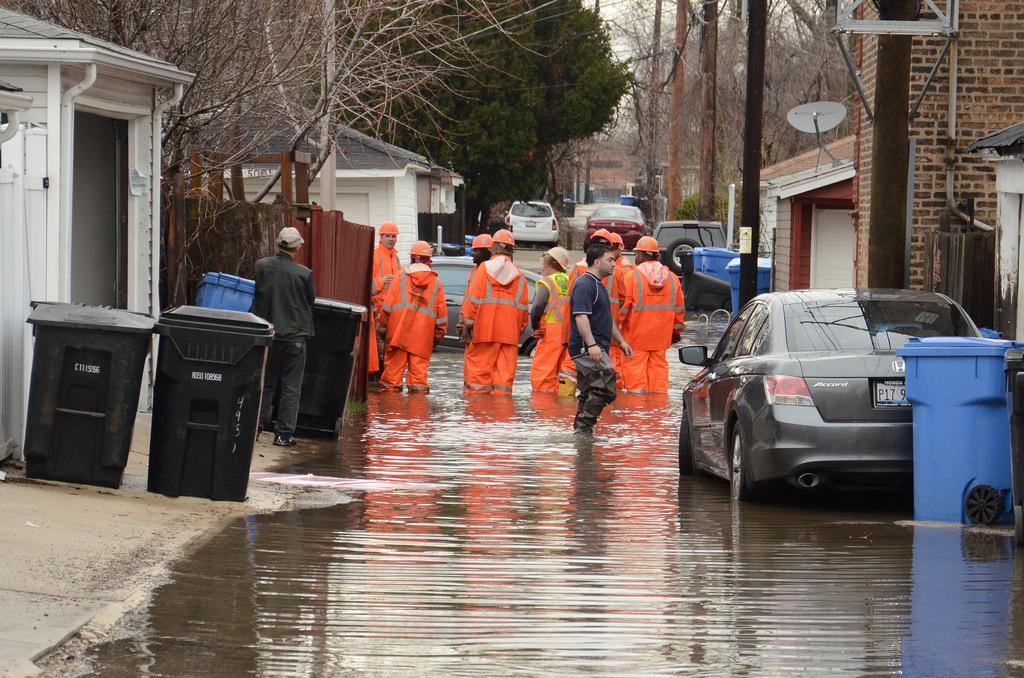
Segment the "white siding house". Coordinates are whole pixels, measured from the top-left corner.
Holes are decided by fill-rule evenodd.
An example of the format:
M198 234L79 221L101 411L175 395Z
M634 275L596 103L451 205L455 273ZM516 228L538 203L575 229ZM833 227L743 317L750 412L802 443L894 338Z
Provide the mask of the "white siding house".
M0 135L0 211L4 219L0 237L4 281L12 282L0 296L0 353L3 405L0 409L0 457L20 451L27 385L26 375L31 359L30 333L24 331L31 301L55 301L107 305L155 315L158 310L160 141L162 114L181 97L182 87L192 81L192 76L161 60L5 9L0 9L0 71L8 94L22 97L23 110ZM140 406L149 407L148 379Z
M433 163L423 156L371 137L343 125L337 129L336 176L336 209L343 212L348 221L378 227L385 221L394 221L399 227L398 249L405 252L418 238L418 213L452 214L456 211L455 188L463 183L458 174ZM244 171L246 195L253 196L263 187L274 168L251 166ZM312 180L308 196L312 202L321 203L319 178ZM271 203L280 189L278 184L263 200ZM302 149L316 155L313 146L305 145ZM281 144L269 150L274 153L285 149Z

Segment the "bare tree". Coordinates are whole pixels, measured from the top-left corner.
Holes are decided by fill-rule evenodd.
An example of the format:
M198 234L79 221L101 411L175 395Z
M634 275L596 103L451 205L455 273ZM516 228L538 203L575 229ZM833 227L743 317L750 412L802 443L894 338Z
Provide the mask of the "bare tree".
M456 63L465 63L475 37L509 29L497 16L499 8L516 6L514 0L417 0L346 0L334 3L334 14L326 14L322 0L75 0L0 0L0 4L168 61L197 76L165 126L163 149L166 168L181 168L193 153L214 150L221 154L223 165L210 168L214 172L274 143L280 144L283 131L294 150L323 118L374 132L404 124L392 111L399 99L433 110L426 92L441 84ZM334 59L333 78L328 79L327 59ZM309 179L325 159L320 156Z

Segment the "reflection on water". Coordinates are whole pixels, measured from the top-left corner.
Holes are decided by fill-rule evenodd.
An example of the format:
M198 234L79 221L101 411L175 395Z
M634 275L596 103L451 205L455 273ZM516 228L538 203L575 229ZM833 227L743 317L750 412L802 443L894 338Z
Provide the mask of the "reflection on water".
M577 445L569 434L574 402L542 395L463 400L459 392L459 354L435 358L431 396L373 395L364 422L349 427L341 444L301 471L433 484L362 493L358 501L329 508L281 513L238 520L175 567L172 580L135 619L129 636L94 650L97 673L113 676L254 675L569 675L791 675L1004 675L1008 660L1021 659L1021 586L1008 538L896 525L908 513L902 507L856 512L857 503L732 506L725 482L676 475L679 396L622 396L600 424L596 444ZM683 369L675 367L677 383L685 381Z

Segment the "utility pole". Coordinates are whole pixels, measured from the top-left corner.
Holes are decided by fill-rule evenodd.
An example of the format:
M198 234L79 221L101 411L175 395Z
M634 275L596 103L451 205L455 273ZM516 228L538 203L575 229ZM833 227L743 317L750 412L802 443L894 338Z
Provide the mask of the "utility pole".
M874 106L875 116L873 131L869 221L868 226L868 260L867 281L868 287L903 288L904 282L908 188L907 184L909 153L909 92L912 40L911 36L882 35L878 36ZM913 0L884 0L880 5L880 18L888 20L908 20L913 18L917 3Z
M336 207L336 161L333 140L334 131L333 126L333 107L329 96L325 103L327 110L321 125L321 152L326 158L320 169L320 199L322 208L326 211L334 211ZM324 0L325 42L325 93L330 91L336 77L336 29L334 0Z
M716 102L717 72L718 0L703 0L702 82L702 108L699 204L699 219L712 220L715 216L715 191L716 121L717 117Z
M658 136L657 131L657 117L660 86L660 62L659 57L661 37L661 22L662 0L655 0L655 9L651 51L649 87L648 120L647 177L647 196L650 215L653 219L657 211L655 200L655 175L657 167Z
M683 169L683 151L685 120L684 115L685 64L683 58L687 34L689 7L689 0L676 0L675 33L675 45L673 55L671 105L667 177L667 219L673 219L676 211L683 203L682 189Z
M763 105L767 17L767 0L748 0L748 40L747 51L746 104L744 130L742 189L742 217L740 239L740 273L739 302L741 306L757 295L757 261L759 245L760 219L759 191L762 141Z

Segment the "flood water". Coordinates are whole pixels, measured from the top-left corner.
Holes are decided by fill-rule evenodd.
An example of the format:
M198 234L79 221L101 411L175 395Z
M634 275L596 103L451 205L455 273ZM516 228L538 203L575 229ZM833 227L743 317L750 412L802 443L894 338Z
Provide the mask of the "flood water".
M299 510L239 519L174 567L171 579L126 626L124 637L92 650L94 673L106 676L398 676L633 675L759 676L820 675L993 676L1024 675L1024 590L1010 537L907 525L912 513L905 498L869 495L734 505L724 480L678 477L676 453L681 388L689 372L675 364L672 396L622 396L600 422L594 444L577 444L569 434L574 401L528 394L528 362L522 362L514 398L461 397L461 353L435 355L430 396L371 395L366 415L347 427L341 442L322 445L322 455L290 470L380 481L378 490L353 493L354 501L328 508Z

